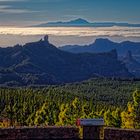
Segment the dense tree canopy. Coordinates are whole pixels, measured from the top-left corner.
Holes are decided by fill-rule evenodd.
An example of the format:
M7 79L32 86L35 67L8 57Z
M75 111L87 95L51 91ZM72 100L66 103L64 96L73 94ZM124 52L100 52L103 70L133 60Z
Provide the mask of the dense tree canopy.
M103 80L96 79L81 83L70 84L59 86L50 86L43 88L14 88L16 89L10 88L0 88L0 127L17 126L38 126L55 125L59 126L66 125L75 125L76 119L81 118L104 118L106 126L120 127L127 128L140 128L140 89L135 89L139 87L140 83L135 81L127 81Z

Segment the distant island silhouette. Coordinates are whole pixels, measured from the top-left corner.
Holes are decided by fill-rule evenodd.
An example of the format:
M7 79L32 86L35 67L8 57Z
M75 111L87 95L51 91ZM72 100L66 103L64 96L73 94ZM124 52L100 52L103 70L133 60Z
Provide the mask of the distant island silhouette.
M89 22L86 20L81 18L77 18L79 19L76 19L64 22L62 21L54 22L50 22L44 23L37 25L32 26L35 27L110 27L114 26L127 27L140 27L140 24L123 23L119 22L121 23L113 22L95 22L91 23L93 22Z

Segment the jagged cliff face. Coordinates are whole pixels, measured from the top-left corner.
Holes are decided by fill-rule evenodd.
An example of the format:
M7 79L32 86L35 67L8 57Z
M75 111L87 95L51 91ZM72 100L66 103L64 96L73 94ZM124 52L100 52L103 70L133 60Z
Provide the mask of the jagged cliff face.
M122 60L128 69L130 73L131 72L134 76L135 74L135 77L140 78L140 63L137 61L135 59L132 55L132 52L130 51L128 51L126 55L123 59L124 60Z
M8 48L0 48L0 84L8 85L12 86L13 85L21 86L24 85L37 85L56 84L80 81L99 76L102 77L130 77L132 76L127 70L123 64L117 59L117 52L114 50L110 52L106 53L94 54L87 53L81 54L75 54L62 51L58 49L53 45L49 43L47 35L44 39L37 42L28 43L23 46L18 45L14 47Z

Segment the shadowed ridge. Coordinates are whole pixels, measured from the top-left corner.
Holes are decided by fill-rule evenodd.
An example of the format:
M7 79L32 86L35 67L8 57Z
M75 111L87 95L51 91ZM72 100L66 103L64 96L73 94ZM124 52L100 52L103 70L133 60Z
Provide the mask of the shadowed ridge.
M12 48L7 48L0 50L0 85L8 85L12 86L12 85L16 86L27 85L38 85L57 84L61 84L65 83L76 82L86 80L90 78L98 77L130 77L132 76L128 71L125 66L119 61L118 61L116 49L109 52L103 53L97 53L93 54L91 53L75 54L63 51L60 50L53 45L49 43L48 35L43 38L45 39L41 39L40 41L28 43L22 46L16 46ZM2 51L4 50L4 54Z

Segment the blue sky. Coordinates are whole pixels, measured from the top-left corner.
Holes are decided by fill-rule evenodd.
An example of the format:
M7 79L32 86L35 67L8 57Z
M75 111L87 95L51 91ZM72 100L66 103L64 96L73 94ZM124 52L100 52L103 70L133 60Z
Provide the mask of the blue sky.
M118 22L140 23L140 0L0 0L0 25L23 25L34 24L51 21L69 20L77 18L84 18L90 21L95 22L109 21Z

